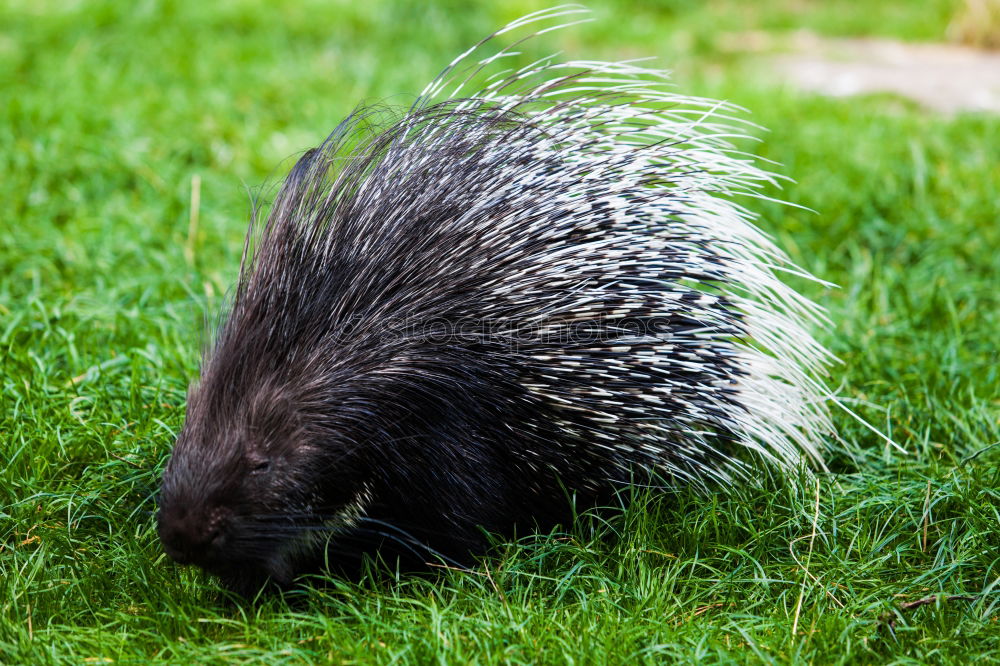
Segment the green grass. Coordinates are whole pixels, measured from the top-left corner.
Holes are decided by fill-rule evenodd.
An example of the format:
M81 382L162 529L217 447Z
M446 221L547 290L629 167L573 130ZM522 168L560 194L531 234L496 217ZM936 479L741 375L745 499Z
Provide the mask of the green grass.
M832 473L706 497L684 492L661 498L643 496L620 517L583 519L568 532L504 546L477 570L361 582L321 581L287 597L234 605L198 573L169 563L154 533L154 498L160 470L182 421L186 384L196 373L203 318L216 311L236 273L252 191L281 177L295 155L315 144L362 98L405 103L455 54L487 32L542 3L392 2L313 1L279 9L266 2L8 2L0 5L0 457L0 663L137 661L212 662L606 663L665 662L968 663L973 656L1000 659L1000 255L999 118L981 115L941 117L889 96L834 101L785 90L765 69L721 44L725 33L805 27L829 34L939 40L958 2L805 2L801 0L596 3L597 23L550 35L528 52L563 50L575 57L659 56L685 92L725 98L753 110L753 120L771 129L754 148L798 181L776 194L819 213L751 201L792 258L842 288L800 287L828 308L834 327L820 335L842 360L830 382L851 405L905 448L904 455L842 413L835 417L846 442L831 450ZM946 600L903 611L898 604L934 595L970 595L975 601ZM192 188L201 183L197 233L188 241Z

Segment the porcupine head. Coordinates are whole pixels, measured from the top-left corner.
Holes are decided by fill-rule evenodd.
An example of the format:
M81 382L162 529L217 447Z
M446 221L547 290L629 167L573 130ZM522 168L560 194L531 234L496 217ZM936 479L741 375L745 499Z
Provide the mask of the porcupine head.
M820 318L816 308L777 279L776 270L802 274L757 229L734 197L753 194L772 177L730 146L730 109L719 103L679 96L663 85L663 73L626 63L542 61L489 78L477 92L465 92L482 68L509 57L504 50L482 57L489 39L454 61L395 121L360 109L294 165L262 224L252 224L234 296L188 398L186 419L164 473L158 520L163 547L172 558L217 573L230 588L251 592L268 580L287 586L297 575L375 552L421 561L464 557L483 548L486 533L512 534L515 526L548 526L568 518L570 505L593 505L639 474L668 484L730 482L756 463L794 464L804 455L819 461L818 442L830 432L819 380L826 354L805 329ZM534 13L500 31L547 24L578 9L565 8Z

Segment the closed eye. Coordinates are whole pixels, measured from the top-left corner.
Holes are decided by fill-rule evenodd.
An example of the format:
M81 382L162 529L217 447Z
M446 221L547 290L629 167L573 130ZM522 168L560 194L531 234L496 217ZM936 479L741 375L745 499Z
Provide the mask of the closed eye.
M263 461L255 464L250 470L252 474L258 474L266 472L270 469L270 461Z

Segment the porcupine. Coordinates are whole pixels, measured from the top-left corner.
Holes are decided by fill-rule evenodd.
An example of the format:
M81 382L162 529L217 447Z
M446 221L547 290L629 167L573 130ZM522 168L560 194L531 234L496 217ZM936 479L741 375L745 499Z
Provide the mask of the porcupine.
M806 276L753 225L754 216L733 200L740 195L756 196L773 177L730 143L738 123L727 104L677 95L664 86L665 73L628 63L541 61L496 75L472 95L461 91L511 49L476 59L495 35L577 11L566 7L534 13L505 27L455 60L397 119L373 130L372 113L360 108L293 166L262 225L252 222L234 295L189 396L185 422L163 475L158 522L163 546L172 559L216 573L230 588L250 593L269 580L286 587L299 574L366 553L466 561L486 546L489 535L565 524L572 510L596 506L636 479L665 486L726 484L766 466L788 469L805 456L821 466L821 441L833 432L824 407L826 352L807 331L823 317L818 308L777 279L779 270Z

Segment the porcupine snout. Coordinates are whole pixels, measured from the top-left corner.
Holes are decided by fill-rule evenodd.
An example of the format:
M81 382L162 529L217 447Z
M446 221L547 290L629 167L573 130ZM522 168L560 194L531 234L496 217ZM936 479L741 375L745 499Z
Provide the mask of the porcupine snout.
M198 509L181 505L168 512L161 511L159 519L159 534L166 553L179 564L194 564L208 568L212 563L221 559L226 547L226 525L231 513L222 507Z

